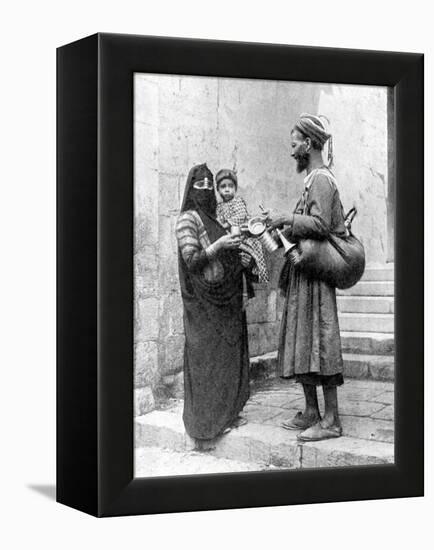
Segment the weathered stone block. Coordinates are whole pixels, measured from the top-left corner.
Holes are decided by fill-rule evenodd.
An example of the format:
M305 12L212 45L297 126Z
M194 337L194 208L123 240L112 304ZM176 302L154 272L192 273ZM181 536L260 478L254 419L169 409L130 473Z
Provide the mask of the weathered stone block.
M286 409L279 409L283 412L281 412L276 416L268 420L266 423L276 427L282 428L282 423L287 422L292 419L293 419L296 414L300 409L301 408L290 408Z
M339 412L343 415L347 415L363 417L367 417L373 415L384 407L384 405L377 403L366 401L361 400L357 401L341 401L339 405Z
M134 377L134 383L135 387L149 386L153 387L156 383L159 375L158 370L158 344L154 341L150 341L146 342L140 342L136 343L135 348Z
M134 256L134 284L135 298L140 299L155 295L158 291L158 257L156 247L144 245Z
M340 437L342 438L302 444L302 468L337 467L393 463L394 459L394 446L390 443L345 437Z
M232 432L218 439L216 447L212 452L214 456L225 458L236 459L245 462L250 462L250 448L251 442L249 438L241 436L239 430L233 430Z
M213 78L203 78L191 76L166 76L161 79L160 94L160 117L167 122L174 123L174 120L182 126L191 118L196 126L201 126L212 123L214 127L217 123L217 117L218 89L221 85L221 79Z
M390 381L394 381L395 375L395 371L394 364L387 364L371 363L369 366L370 374L371 378L375 380Z
M161 380L162 385L166 386L167 393L171 398L178 399L183 399L184 395L184 376L183 372L180 372L176 374L167 375L163 376Z
M262 406L254 404L248 404L243 408L242 416L250 422L262 423L266 423L266 421L271 419L278 415L281 411L278 407Z
M159 214L174 214L178 216L180 211L183 194L181 194L180 183L181 176L178 174L160 172L159 177Z
M250 456L257 461L278 466L283 463L288 467L296 467L298 464L298 443L296 439L296 432L292 432L284 430L279 427L269 425L253 424L247 425L239 430L241 436L250 440Z
M154 79L151 75L135 73L134 78L134 89L135 111L135 120L138 122L148 124L154 126L158 126L159 122L159 89L160 85L158 81Z
M338 312L355 313L382 313L380 314L394 313L394 297L386 296L338 296L337 299Z
M158 246L160 258L172 258L173 252L177 252L178 246L176 236L176 227L179 215L179 213L160 213L159 218L159 239Z
M174 376L174 382L171 388L172 396L177 399L182 399L184 396L184 374L185 373L181 372Z
M171 292L179 292L178 254L178 248L176 236L176 226L178 215L159 215L159 261L161 267L159 273L159 285L162 292L170 293Z
M375 396L373 400L377 402L381 402L381 403L394 405L394 391L385 391Z
M144 387L140 388L136 388L134 391L134 414L136 417L147 413L153 410L155 405L152 390L150 387Z
M300 468L300 447L295 443L290 444L282 444L276 445L271 448L270 457L270 463L274 466L278 468L291 469L295 469Z
M362 280L367 281L393 281L395 273L394 272L394 264L387 264L380 266L370 266L366 268L362 278Z
M158 126L148 123L139 121L135 121L134 126L134 130L135 160L136 164L142 163L153 170L158 170Z
M248 324L248 341L249 353L251 357L261 355L261 348L259 340L259 324Z
M394 381L394 360L393 356L388 356L361 354L343 354L344 364L344 373L347 377L360 379L367 378L371 378L374 380Z
M372 354L393 354L395 347L393 334L365 332L349 332L341 331L341 336L342 350L346 352Z
M270 464L271 446L269 442L265 442L258 438L259 439L252 439L249 446L249 462L255 462L267 464Z
M159 349L159 368L162 375L174 374L180 372L183 368L184 344L185 340L184 335L176 335L166 338L164 341L160 342Z
M267 264L269 269L270 282L267 287L277 290L278 286L279 277L283 266L285 261L285 257L283 255L283 249L278 249L280 250L270 255L269 255Z
M293 391L287 391L283 392L273 391L259 391L253 395L249 402L257 406L276 409L276 415L281 408L288 409L293 409L305 398L295 390Z
M341 418L344 435L362 439L380 441L394 444L394 425L392 421L380 420L375 420L371 418L363 418L351 416L343 416Z
M219 79L219 122L222 129L233 129L232 135L237 136L248 134L250 135L254 134L257 128L261 128L261 137L265 135L269 138L276 132L271 122L276 118L274 114L277 82L263 81L256 81L253 87L248 93L244 84L241 80ZM263 139L263 147L271 139ZM265 154L263 160L264 164L268 160ZM235 117L238 124L232 124ZM256 140L249 140L254 143Z
M277 319L277 294L276 290L270 290L268 295L267 302L267 320L270 322L275 322Z
M180 290L176 291L171 291L169 294L165 293L160 296L160 328L159 337L162 342L169 336L184 334L183 315L183 305Z
M250 375L251 379L263 379L272 378L276 376L277 361L277 353L274 352L263 355L250 358Z
M145 245L154 246L158 245L158 213L157 206L154 207L145 212L136 211L134 219L134 252L136 253L144 249Z
M277 294L275 290L271 290L267 288L255 288L255 297L249 300L247 310L247 315L248 323L259 323L272 322L276 321L277 299Z
M197 159L204 159L212 171L216 170L212 163L212 158L217 156L216 138L217 134L216 126L213 125L211 120L203 120L198 124L197 116L180 117L179 113L174 113L173 117L179 121L178 124L168 123L162 118L160 129L160 150L159 161L160 171L179 174L183 181L186 182L189 170L193 165L197 163Z
M276 321L272 323L256 323L248 325L249 341L249 352L251 356L262 355L276 350L278 346L280 323Z
M344 360L344 376L351 378L364 379L369 378L370 374L369 373L369 368L367 363L356 360Z
M135 342L143 342L151 340L157 340L159 331L159 300L155 297L148 297L150 298L136 300L135 305Z
M248 302L247 311L246 309L248 323L263 323L269 321L268 310L268 296L266 290L262 290L256 289L255 293L255 297L251 298Z
M140 250L143 245L158 245L158 199L159 195L158 182L158 171L150 167L140 155L135 161L134 174L134 207L135 211L134 228L134 243L135 251Z
M187 445L185 431L181 416L168 412L155 410L147 414L136 418L135 423L136 448L144 446L150 447L155 446L166 448L176 451L182 451L186 449Z
M283 313L285 302L285 298L280 291L277 291L276 306L276 320L281 321Z
M361 313L339 313L339 326L342 331L355 332L369 332L394 333L394 314L379 314L375 313L371 314Z
M338 393L343 399L351 401L357 400L366 401L370 401L378 403L384 403L379 396L383 395L387 392L380 386L378 388L378 382L370 381L345 380L345 383L339 388Z
M378 411L373 414L372 413L372 418L380 419L385 420L394 420L394 406L392 405L386 405L388 406L383 407Z
M174 383L175 379L175 375L171 374L172 375L166 375L161 378L161 381L162 385L167 386L172 386Z

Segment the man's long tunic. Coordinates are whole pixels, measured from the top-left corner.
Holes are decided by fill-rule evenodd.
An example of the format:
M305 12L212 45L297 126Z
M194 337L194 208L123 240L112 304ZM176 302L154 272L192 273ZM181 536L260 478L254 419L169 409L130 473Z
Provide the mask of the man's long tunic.
M317 384L322 382L322 376L339 375L343 370L343 365L335 288L322 281L310 278L291 265L285 283L285 302L282 319L279 343L278 365L281 376L287 377L310 374L318 374ZM305 190L295 209L293 226L286 234L294 242L304 238L325 239L330 232L343 237L346 233L341 203L334 177L328 169L322 168L313 171L305 180Z

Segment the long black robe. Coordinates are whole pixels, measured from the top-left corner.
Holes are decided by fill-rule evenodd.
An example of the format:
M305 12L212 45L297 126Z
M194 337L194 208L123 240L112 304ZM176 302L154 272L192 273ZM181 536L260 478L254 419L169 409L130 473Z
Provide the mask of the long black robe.
M179 248L179 276L184 309L185 348L184 353L184 407L183 418L187 434L198 439L212 439L218 435L235 420L249 396L249 361L246 316L243 310L243 270L237 251L220 251L214 260L209 258L204 249L204 242L214 243L226 231L215 219L204 212L190 200L192 184L190 174L188 179L180 218L178 222L177 233ZM209 278L213 267L219 276Z

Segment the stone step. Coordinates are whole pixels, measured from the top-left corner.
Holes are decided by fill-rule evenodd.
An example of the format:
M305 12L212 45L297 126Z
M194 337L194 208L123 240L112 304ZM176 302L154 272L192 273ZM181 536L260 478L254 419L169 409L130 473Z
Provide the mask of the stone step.
M372 296L338 296L337 299L338 311L344 313L394 313L394 297Z
M394 443L344 436L339 438L317 442L301 443L296 438L297 432L285 430L278 426L249 422L214 441L215 447L208 450L207 455L245 463L262 464L264 469L270 466L279 468L292 469L327 467L337 467L394 463ZM192 441L185 432L180 412L157 411L135 418L135 448L148 447L159 447L178 452L191 452L193 447Z
M148 477L182 475L195 475L217 473L224 473L267 470L276 468L259 463L245 462L224 458L220 458L204 453L192 451L184 451L180 452L155 446L156 447L144 447L136 448L134 454L135 468L134 473L134 477Z
M342 352L378 355L393 355L395 350L394 338L394 334L381 332L347 331L340 331ZM260 356L264 358L277 356L277 352L271 352ZM260 368L260 363L258 363L258 368Z
M354 286L348 289L344 290L337 290L337 295L340 296L394 296L394 282L390 281L364 281L362 280Z
M250 358L250 376L251 380L259 380L276 377L277 369L277 350L263 355Z
M339 313L339 325L341 330L345 332L373 332L394 333L394 314L370 313Z
M387 381L394 381L394 357L390 355L380 355L349 353L343 353L344 367L344 377L366 380ZM251 358L250 363L250 376L253 381L258 381L270 378L275 378L277 375L277 352L273 352L264 355Z
M344 364L344 377L360 379L368 379L380 381L394 381L394 356L353 354L345 353L343 354Z
M361 281L394 281L394 264L388 264L387 266L371 267L366 268Z
M393 355L395 350L394 339L394 335L391 333L375 332L347 332L341 330L341 343L343 352L354 353L380 355Z

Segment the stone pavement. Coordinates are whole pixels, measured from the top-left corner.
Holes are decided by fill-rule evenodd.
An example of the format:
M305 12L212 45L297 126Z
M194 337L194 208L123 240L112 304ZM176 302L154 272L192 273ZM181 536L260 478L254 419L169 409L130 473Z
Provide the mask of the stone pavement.
M272 466L265 466L259 463L251 463L217 457L207 453L192 451L194 450L181 452L158 447L142 447L136 450L136 466L135 477L149 477L166 475L189 475L209 473L226 473L248 471L257 471L267 469L277 469Z
M137 477L227 472L254 471L281 468L285 469L352 466L394 463L394 383L385 381L347 379L339 391L339 402L344 435L340 438L317 442L301 443L295 438L298 432L286 430L280 427L282 421L292 417L304 404L302 388L292 380L274 379L255 381L252 387L251 397L244 408L242 415L248 420L247 424L217 439L207 452L193 451L193 441L185 434L182 418L182 400L169 399L155 410L135 419L136 436L135 473ZM323 411L322 391L318 391L320 407Z

